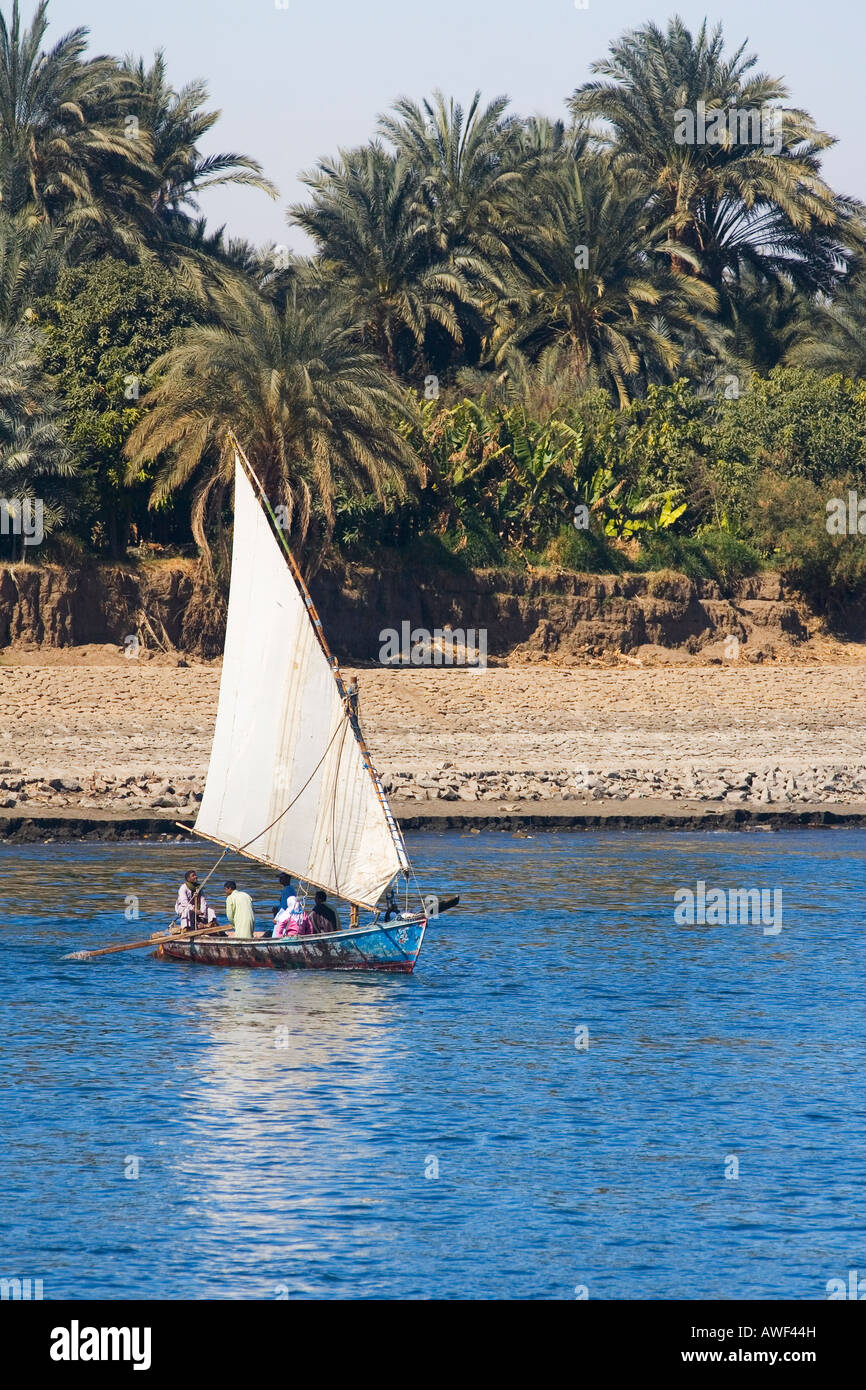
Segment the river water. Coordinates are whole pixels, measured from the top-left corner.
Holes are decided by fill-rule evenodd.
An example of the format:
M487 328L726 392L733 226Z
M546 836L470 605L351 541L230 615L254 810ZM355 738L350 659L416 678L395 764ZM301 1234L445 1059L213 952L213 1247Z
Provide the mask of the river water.
M207 969L129 953L89 963L63 961L64 952L145 936L169 920L182 871L212 866L211 848L178 844L0 846L3 889L0 1277L43 1279L44 1298L567 1298L611 1299L827 1298L827 1281L866 1267L866 1073L864 1048L866 833L840 830L780 833L410 834L409 847L425 886L461 892L462 906L433 925L412 978ZM676 922L673 894L698 884L781 891L782 927ZM274 901L273 877L246 862L225 860L214 882L234 876L264 907Z

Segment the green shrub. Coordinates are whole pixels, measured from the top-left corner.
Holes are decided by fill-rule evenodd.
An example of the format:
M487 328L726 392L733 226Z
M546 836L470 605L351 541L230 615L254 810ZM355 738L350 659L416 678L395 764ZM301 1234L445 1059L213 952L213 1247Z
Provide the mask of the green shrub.
M837 623L848 605L861 603L866 597L866 536L830 535L827 531L827 502L834 497L846 498L850 482L832 479L820 487L801 479L784 479L766 471L759 480L749 518L756 541L774 567L807 598L811 605Z
M634 567L644 571L670 569L686 575L692 579L713 579L726 591L739 579L757 572L761 566L761 555L754 546L730 532L719 528L706 528L698 536L679 536L666 532L651 533L641 537L640 552Z
M756 475L768 467L783 477L795 477L819 484L841 474L861 483L866 479L866 393L863 382L803 368L776 368L765 378L753 377L747 390L736 400L720 402L716 408L712 447L717 458L739 464L745 475Z
M626 568L623 554L612 545L608 537L592 530L581 530L567 526L562 528L558 534L538 557L539 564L550 566L555 566L561 569L592 573L618 573Z
M441 537L443 547L459 558L463 565L478 568L486 568L502 564L505 559L504 547L486 517L465 507L461 512L458 525L444 532Z

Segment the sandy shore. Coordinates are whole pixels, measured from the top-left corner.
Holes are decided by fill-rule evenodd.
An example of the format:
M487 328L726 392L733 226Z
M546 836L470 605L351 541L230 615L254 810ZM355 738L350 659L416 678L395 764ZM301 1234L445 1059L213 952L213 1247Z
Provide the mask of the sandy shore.
M639 800L773 804L829 805L866 802L866 667L853 663L812 666L703 666L605 669L546 667L493 668L484 672L359 670L362 718L377 764L399 801L487 801L513 805L546 799L579 801ZM192 809L201 793L215 717L219 678L219 664L179 666L167 658L127 661L112 648L79 648L51 652L3 653L0 674L0 807L12 812L46 806Z

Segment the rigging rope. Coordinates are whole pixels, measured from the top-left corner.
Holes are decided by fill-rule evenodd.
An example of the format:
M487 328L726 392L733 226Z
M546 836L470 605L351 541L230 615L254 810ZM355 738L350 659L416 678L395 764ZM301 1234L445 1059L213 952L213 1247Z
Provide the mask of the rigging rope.
M306 781L286 808L272 822L243 845L238 847L236 852L241 853L263 836L278 823L292 808L310 783L324 761L342 725L338 724L321 757Z
M321 757L305 782L292 800L272 822L243 845L236 848L233 852L241 853L263 836L278 823L292 808L306 789L318 771L325 759L337 735L342 728L344 737L346 724L342 723L337 725ZM232 846L227 846L199 887L199 892L213 875ZM306 888L303 893L306 897Z
M337 775L334 778L331 812L331 837L332 859L334 875L334 883L339 897L339 885L336 858L336 807L338 783L339 779ZM342 727L343 732L337 759L337 774L341 764L346 731L349 723L347 700L344 704L344 721Z

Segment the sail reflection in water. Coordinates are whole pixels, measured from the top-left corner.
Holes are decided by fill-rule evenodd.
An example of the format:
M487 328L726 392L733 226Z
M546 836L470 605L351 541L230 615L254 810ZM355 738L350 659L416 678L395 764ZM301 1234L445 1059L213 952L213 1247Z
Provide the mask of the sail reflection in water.
M287 981L278 998L263 996L257 977L244 973L217 976L225 985L209 996L201 1043L190 1066L178 1116L188 1140L177 1156L177 1180L196 1193L199 1213L198 1243L217 1258L228 1242L239 1241L261 1261L261 1274L251 1283L246 1296L262 1298L296 1297L319 1289L327 1268L333 1281L335 1246L342 1241L353 1262L369 1256L370 1247L388 1238L389 1203L371 1188L368 1176L382 1160L377 1131L395 1083L394 1055L398 1052L405 1003L392 992L408 986L370 979L359 998L359 982L321 977ZM363 1235L356 1220L364 1212Z

